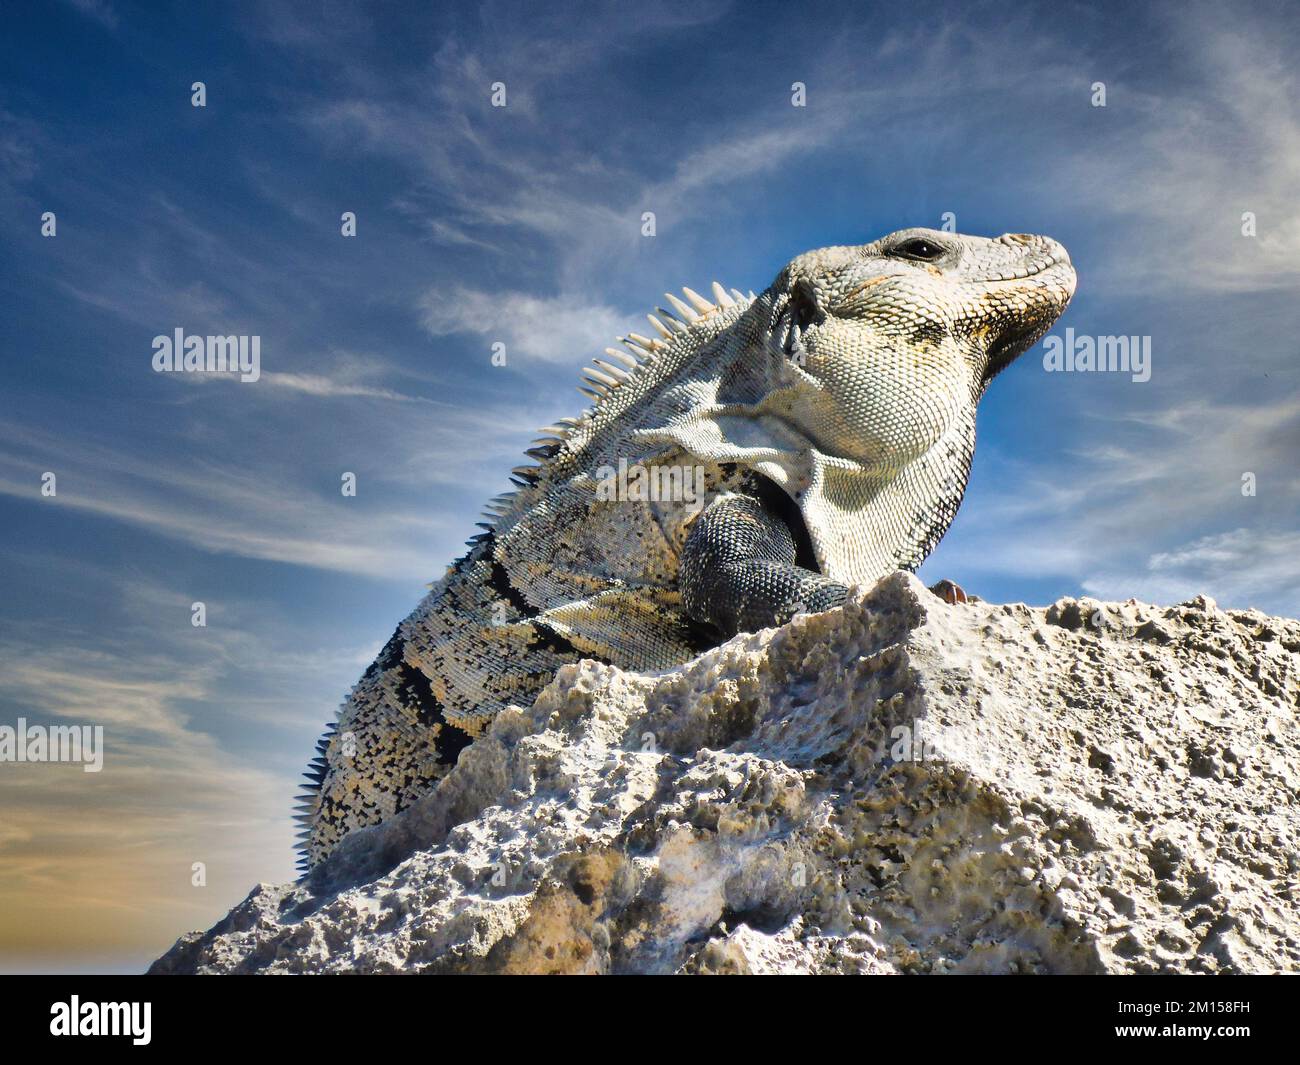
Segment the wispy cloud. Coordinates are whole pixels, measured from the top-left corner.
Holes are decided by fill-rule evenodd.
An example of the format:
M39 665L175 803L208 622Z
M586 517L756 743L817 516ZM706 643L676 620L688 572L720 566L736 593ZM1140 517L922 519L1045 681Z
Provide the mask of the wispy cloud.
M42 549L18 555L6 551L0 564L42 588L67 578L99 606L80 615L0 620L0 723L101 725L104 741L102 769L89 775L78 764L0 764L0 969L22 971L53 955L59 968L87 965L139 971L183 929L207 926L257 881L290 878L293 848L288 813L302 762L325 721L383 640L355 646L304 634L301 611L255 592L252 599L205 576L168 567L121 567L96 557L70 558ZM193 587L207 587L207 628L190 625Z
M1082 587L1118 598L1141 596L1160 601L1206 592L1233 606L1255 605L1277 612L1300 614L1300 555L1287 556L1300 488L1295 456L1300 450L1300 399L1288 395L1269 404L1247 405L1201 399L1172 408L1114 416L1096 416L1065 464L1049 471L1028 460L999 453L978 458L995 492L983 493L961 512L960 535L941 546L935 560L949 571L971 574L1013 573L1022 577L1073 576ZM1186 531L1204 531L1189 542ZM1153 552L1151 547L1170 542L1169 548Z
M105 0L64 0L72 7L84 15L110 29L116 29L119 22L118 15L112 6Z
M1095 109L1087 138L1061 156L1054 181L1092 215L1124 227L1132 254L1117 254L1096 283L1110 288L1139 285L1149 294L1155 285L1176 291L1239 292L1294 289L1300 281L1300 213L1296 209L1296 190L1300 185L1300 78L1294 60L1297 30L1278 35L1274 18L1239 6L1199 3L1163 7L1162 25L1174 45L1197 60L1180 83L1154 82L1138 70L1121 70L1108 86L1107 107ZM1243 236L1244 213L1253 214L1258 235ZM1106 67L1098 62L1097 79L1106 80Z
M1157 603L1181 602L1209 591L1225 605L1238 606L1265 604L1293 615L1300 604L1300 534L1293 531L1240 528L1203 537L1148 556L1144 565L1114 572L1098 572L1084 579L1082 588L1094 597L1110 599L1136 598Z
M432 563L417 547L413 531L430 539L446 529L446 521L408 505L354 506L341 492L341 472L331 477L337 497L289 480L273 466L244 461L220 462L213 457L195 458L183 465L131 453L91 440L52 439L27 425L0 422L0 494L30 500L33 505L65 507L140 526L152 533L181 540L205 551L362 574L385 579L424 579ZM54 498L40 497L40 473L45 470L64 475ZM359 473L360 492L366 491L365 470Z
M286 874L291 856L288 827L282 815L288 781L234 756L192 722L182 706L211 693L211 671L146 654L124 658L95 647L66 642L60 647L43 647L11 641L0 643L0 702L31 722L51 720L104 727L103 768L92 775L76 764L32 763L0 765L0 798L7 828L0 836L0 947L5 958L17 965L25 953L118 954L138 966L169 941L178 923L205 923L242 894L249 880L276 868ZM194 863L202 863L204 886L194 885Z
M404 394L393 390L339 381L323 375L275 372L269 372L262 377L269 385L322 398L339 398L344 397L378 399L399 402L434 402L428 398Z
M507 360L513 352L552 363L572 364L588 353L601 351L631 327L631 319L608 306L591 304L564 297L540 297L518 292L491 293L459 287L449 291L440 287L431 289L421 300L423 326L435 337L467 332L506 345Z

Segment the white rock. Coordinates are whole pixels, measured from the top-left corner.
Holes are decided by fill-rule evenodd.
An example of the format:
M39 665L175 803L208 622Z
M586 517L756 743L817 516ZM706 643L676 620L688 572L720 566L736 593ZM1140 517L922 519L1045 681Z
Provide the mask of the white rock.
M1300 773L1300 623L1218 608L1204 598L1172 608L1062 600L1046 610L975 603L949 607L901 573L839 609L735 640L670 673L647 677L588 662L564 668L531 708L503 712L432 794L388 823L353 835L307 883L257 888L210 932L185 936L152 967L155 972L943 972L1264 972L1300 969L1300 906L1296 899L1297 808L1290 784ZM1100 608L1105 626L1085 623Z

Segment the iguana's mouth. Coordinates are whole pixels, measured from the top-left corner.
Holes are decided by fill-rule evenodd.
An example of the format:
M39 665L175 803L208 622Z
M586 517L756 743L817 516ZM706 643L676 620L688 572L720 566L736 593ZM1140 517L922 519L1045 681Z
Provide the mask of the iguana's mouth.
M1076 280L1072 262L1064 247L1051 241L1045 259L1024 271L989 279L990 285L1000 282L1019 283L1023 289L1016 315L1018 322L989 347L983 381L985 385L1049 331L1068 305L1074 293ZM1054 271L1057 277L1042 277ZM1000 293L991 299L998 300L1003 298Z
M1037 276L1055 267L1062 265L1064 260L1060 257L1054 256L1047 261L1028 270L988 277L984 279L987 283L1006 282L1024 280Z

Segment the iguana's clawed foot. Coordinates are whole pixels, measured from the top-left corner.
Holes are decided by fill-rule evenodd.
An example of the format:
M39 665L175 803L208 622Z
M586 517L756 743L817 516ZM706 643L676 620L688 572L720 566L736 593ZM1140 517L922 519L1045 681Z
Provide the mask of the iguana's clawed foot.
M743 494L726 494L716 499L697 517L681 553L679 581L688 617L713 628L725 639L737 634L782 625L798 614L823 612L843 603L848 595L847 585L796 564L797 551L792 531L780 515L769 512L759 499Z
M971 597L957 584L950 580L942 579L928 589L951 605L964 604L970 601Z

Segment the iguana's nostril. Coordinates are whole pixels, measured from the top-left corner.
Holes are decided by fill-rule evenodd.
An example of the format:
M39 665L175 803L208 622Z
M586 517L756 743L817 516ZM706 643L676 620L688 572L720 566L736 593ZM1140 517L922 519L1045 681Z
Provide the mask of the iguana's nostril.
M1043 238L1045 242L1050 249L1053 257L1057 262L1072 265L1070 256L1066 248L1057 241L1051 238Z

